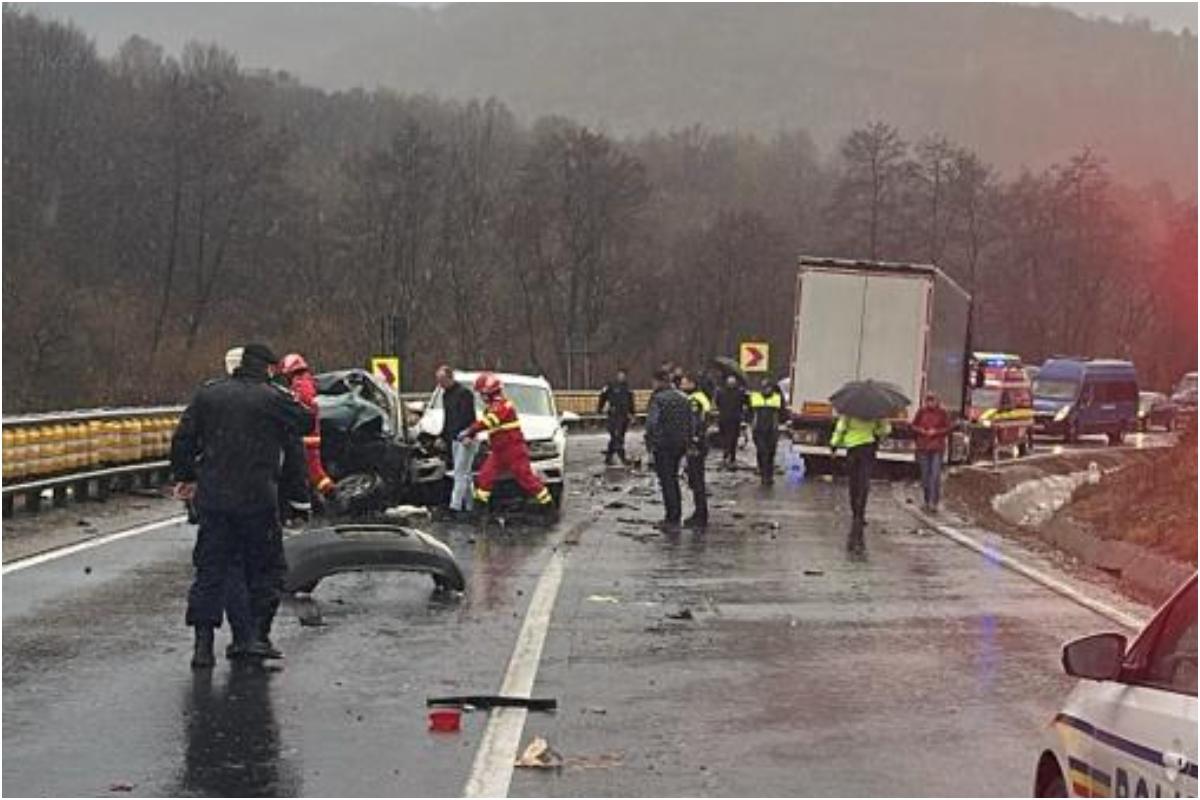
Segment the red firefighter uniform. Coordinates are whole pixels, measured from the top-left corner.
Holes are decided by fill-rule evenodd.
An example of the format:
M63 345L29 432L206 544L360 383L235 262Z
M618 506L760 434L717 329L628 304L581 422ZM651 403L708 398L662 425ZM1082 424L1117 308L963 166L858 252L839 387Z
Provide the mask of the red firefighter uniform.
M463 433L464 438L470 438L481 432L488 432L489 452L475 480L475 497L485 505L490 499L495 481L500 474L506 472L512 475L522 491L541 505L549 505L552 501L550 493L532 470L528 448L520 428L520 424L515 406L499 391L488 393L481 390L486 402L485 413ZM481 375L480 384L498 388L498 380L490 376L496 384L488 384Z
M310 483L323 495L329 495L334 489L334 483L324 470L321 458L321 441L319 411L316 399L317 391L315 379L303 357L296 354L292 354L284 357L280 364L280 371L287 377L291 389L299 402L313 413L314 422L313 427L303 440Z

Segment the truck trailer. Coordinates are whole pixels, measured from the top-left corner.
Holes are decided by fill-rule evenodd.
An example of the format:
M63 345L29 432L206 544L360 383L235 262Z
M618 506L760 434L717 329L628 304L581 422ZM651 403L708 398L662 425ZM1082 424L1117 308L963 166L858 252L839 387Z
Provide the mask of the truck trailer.
M953 420L963 420L970 342L971 295L934 265L848 260L802 256L798 260L795 322L791 360L791 432L794 445L808 458L832 457L828 444L837 415L828 398L847 381L871 379L890 382L900 387L915 405L896 413L892 435L879 445L878 458L896 461L915 461L915 441L908 423L927 390L937 394ZM948 439L947 461L958 462L969 458L969 438L960 425Z

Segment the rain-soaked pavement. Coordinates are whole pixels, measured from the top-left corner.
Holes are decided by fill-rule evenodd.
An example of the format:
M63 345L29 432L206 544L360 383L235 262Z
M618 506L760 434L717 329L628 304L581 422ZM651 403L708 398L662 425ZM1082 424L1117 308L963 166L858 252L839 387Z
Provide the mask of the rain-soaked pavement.
M648 525L662 515L650 476L600 467L601 437L582 434L571 442L571 493L563 520L551 529L430 524L427 528L451 544L469 576L467 592L457 600L438 599L427 577L394 573L338 575L317 588L324 626L301 627L294 607L282 612L275 639L288 656L279 672L221 664L209 674L188 670L189 634L181 624L193 528L176 525L8 573L3 580L3 793L10 795L460 795L467 782L487 716L466 714L461 734L429 734L424 703L429 695L493 693L499 688L537 580L556 549L567 557L533 693L559 700L556 714L530 713L520 741L541 734L566 758L561 770L516 770L513 795L1005 795L1028 794L1041 731L1071 686L1057 664L1063 640L1113 626L1106 620L917 526L882 482L873 491L866 560L849 559L844 549L845 485L816 480L761 489L748 472L711 472L714 523L705 534L660 535Z

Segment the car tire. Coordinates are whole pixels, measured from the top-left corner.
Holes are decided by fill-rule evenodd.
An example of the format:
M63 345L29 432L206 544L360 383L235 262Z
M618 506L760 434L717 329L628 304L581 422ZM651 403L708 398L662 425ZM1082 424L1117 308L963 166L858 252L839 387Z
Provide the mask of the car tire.
M334 497L336 503L343 513L354 515L364 514L383 505L384 482L376 473L353 473L337 482Z
M1070 420L1067 425L1064 437L1064 441L1069 444L1074 444L1078 442L1080 434L1077 420Z
M1033 452L1034 448L1033 434L1029 432L1018 445L1018 455L1021 457L1027 457Z
M556 510L561 510L565 495L564 491L566 486L562 483L552 484L548 487L552 500L552 504Z
M1108 433L1108 440L1109 446L1118 446L1122 444L1124 440L1124 428L1119 428L1116 430Z

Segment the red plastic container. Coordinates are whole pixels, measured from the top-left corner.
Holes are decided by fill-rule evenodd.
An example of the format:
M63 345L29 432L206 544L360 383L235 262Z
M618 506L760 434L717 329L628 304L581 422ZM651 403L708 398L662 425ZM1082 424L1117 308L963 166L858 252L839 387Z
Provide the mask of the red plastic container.
M461 709L454 707L431 708L428 715L429 723L429 730L433 732L451 733L461 731Z

